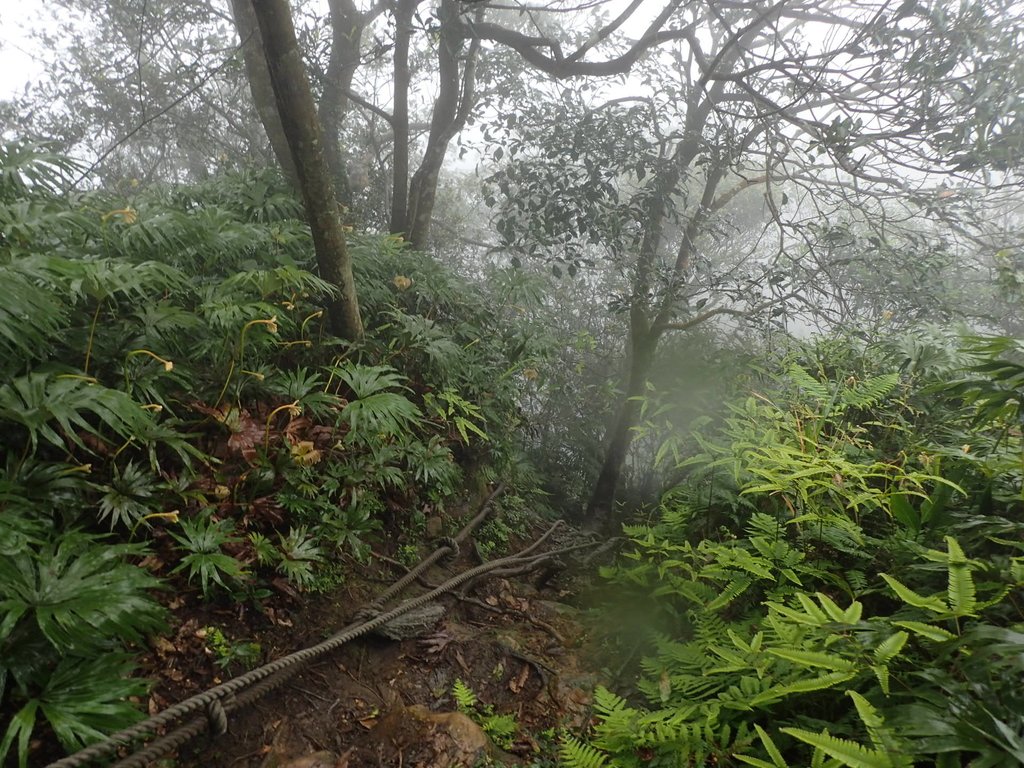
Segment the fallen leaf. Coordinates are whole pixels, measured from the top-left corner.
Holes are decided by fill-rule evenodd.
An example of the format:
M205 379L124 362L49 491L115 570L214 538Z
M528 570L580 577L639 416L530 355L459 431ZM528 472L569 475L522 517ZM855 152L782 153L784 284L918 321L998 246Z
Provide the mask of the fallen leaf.
M162 637L155 637L151 643L154 651L161 657L175 653L177 650L173 643Z
M518 694L521 692L529 675L530 668L528 664L523 664L519 674L515 677L510 679L509 684L509 688L513 693Z

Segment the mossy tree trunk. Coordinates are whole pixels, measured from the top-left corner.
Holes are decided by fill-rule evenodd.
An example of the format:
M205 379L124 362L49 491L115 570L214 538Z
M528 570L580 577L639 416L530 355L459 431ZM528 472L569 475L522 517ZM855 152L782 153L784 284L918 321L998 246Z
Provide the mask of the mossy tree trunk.
M324 137L315 106L309 81L297 42L289 3L285 0L257 0L253 5L280 119L295 166L313 238L320 276L337 288L337 294L328 303L329 320L332 331L343 338L356 340L364 334L341 212L324 148Z

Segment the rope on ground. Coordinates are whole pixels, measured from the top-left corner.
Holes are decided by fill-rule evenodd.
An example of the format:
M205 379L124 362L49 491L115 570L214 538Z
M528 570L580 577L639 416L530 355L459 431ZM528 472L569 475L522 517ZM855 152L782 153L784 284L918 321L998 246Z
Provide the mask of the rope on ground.
M576 545L528 557L523 556L535 549L564 524L559 520L533 544L515 555L495 560L465 571L426 593L397 608L382 614L369 621L346 629L318 645L279 660L283 662L301 655L305 662L322 655L408 612L425 604L467 582L474 580L491 571L499 571L515 564L539 563L547 558L594 546L590 544ZM189 742L211 727L210 719L198 716L185 725L154 741L150 745L116 764L112 768L145 768L154 761ZM297 669L293 667L284 670L234 697L234 701L224 701L224 708L228 713L250 704L291 678ZM59 764L55 763L47 768L53 768Z
M439 588L368 620L347 627L321 643L290 654L186 699L147 719L114 734L69 756L50 763L46 768L78 768L94 760L114 754L118 749L155 732L195 712L204 712L207 716L198 718L153 742L149 747L120 762L118 766L143 768L148 762L137 762L136 757L151 761L181 746L210 726L216 732L227 725L226 716L228 712L258 697L251 698L242 694L243 689L254 686L249 692L262 695L291 677L302 665L427 603L432 599L462 583L457 577ZM429 567L450 553L458 551L458 547L489 514L492 502L505 487L500 483L483 502L476 516L452 539L445 540L434 552L374 601L370 606L379 606L398 593ZM275 685L255 685L262 682L267 683L279 677ZM161 750L154 756L154 749L159 745Z

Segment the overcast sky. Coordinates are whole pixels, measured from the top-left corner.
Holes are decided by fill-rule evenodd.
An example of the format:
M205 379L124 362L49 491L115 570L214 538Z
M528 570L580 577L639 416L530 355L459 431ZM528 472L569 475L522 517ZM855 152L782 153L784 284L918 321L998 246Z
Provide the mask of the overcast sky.
M25 33L25 24L38 17L45 4L41 0L1 0L0 5L0 99L6 99L22 89L27 82L38 78L42 73L42 63L33 57Z

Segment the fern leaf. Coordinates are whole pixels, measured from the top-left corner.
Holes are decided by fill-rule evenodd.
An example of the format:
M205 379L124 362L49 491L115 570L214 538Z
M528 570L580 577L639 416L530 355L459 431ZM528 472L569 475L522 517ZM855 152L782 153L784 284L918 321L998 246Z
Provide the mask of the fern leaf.
M765 749L772 761L773 768L787 768L787 764L781 753L767 732L759 725L755 723L754 727Z
M875 660L880 664L887 664L900 653L906 642L909 636L907 632L900 631L893 634L876 647L873 653Z
M564 768L605 768L608 764L606 755L593 746L584 743L572 737L567 737L562 740L559 749L559 758Z
M833 672L813 678L802 679L792 683L774 686L750 700L750 706L759 706L779 700L791 694L810 692L827 689L848 681L856 677L856 672Z
M831 654L820 652L783 648L770 648L766 651L773 655L791 662L803 667L816 668L823 668L835 672L850 672L858 666L850 660Z
M780 728L782 732L821 750L850 768L893 768L893 763L889 756L884 752L867 748L855 742L833 736L826 731L817 733L798 728Z
M831 399L832 393L828 385L815 378L802 367L798 365L793 365L787 372L788 376L797 386L805 391L814 399L820 402L826 402Z
M708 611L717 611L728 606L738 597L744 593L752 584L752 580L745 577L738 577L730 582L716 597L705 605L704 609Z
M846 695L850 696L853 701L861 720L869 731L884 727L884 719L873 705L861 694L853 690L846 690Z
M886 696L890 695L890 671L887 665L871 665L871 669L875 675L879 683L879 687Z
M603 719L607 719L616 713L628 710L629 706L625 699L602 686L598 686L595 690L594 695L594 708L596 713Z
M893 624L909 630L919 636L937 642L943 642L948 640L955 639L956 636L943 628L921 622L913 621L894 621Z
M853 387L842 392L841 399L845 406L864 409L869 408L879 403L891 393L899 383L900 377L898 373L890 373L873 377L858 383Z
M970 564L955 538L951 536L946 536L948 556L948 587L947 592L949 605L958 616L971 615L977 607L976 592Z
M474 691L466 684L462 680L457 678L454 682L452 688L452 695L459 710L464 712L468 710L472 710L478 703L478 699Z
M917 593L906 586L896 579L882 572L881 576L902 601L909 605L931 611L938 614L947 613L948 609L941 599L937 597L925 597Z

